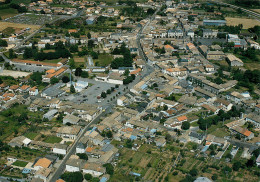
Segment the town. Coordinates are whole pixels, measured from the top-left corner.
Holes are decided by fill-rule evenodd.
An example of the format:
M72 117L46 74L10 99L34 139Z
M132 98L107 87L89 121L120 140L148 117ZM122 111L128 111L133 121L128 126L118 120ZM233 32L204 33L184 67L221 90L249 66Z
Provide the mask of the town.
M260 2L252 0L241 2L237 0L208 0L160 0L106 1L24 0L0 0L0 164L0 181L39 182L123 182L131 181L158 182L179 181L183 182L240 181L259 181L260 175L260 16Z

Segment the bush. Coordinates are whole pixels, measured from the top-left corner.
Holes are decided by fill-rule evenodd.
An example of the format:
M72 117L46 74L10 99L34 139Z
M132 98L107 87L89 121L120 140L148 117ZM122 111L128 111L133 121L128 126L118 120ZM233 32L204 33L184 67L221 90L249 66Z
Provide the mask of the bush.
M85 174L84 177L86 180L91 180L93 178L91 174Z

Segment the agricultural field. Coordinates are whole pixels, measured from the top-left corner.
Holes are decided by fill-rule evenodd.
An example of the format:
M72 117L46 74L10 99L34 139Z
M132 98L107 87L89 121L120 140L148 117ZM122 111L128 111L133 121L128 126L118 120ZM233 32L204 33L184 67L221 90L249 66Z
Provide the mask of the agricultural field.
M255 12L260 13L260 9L250 9Z
M226 17L227 25L231 26L229 25L235 26L241 24L243 25L243 29L246 29L251 28L257 25L260 26L260 22L254 19L240 18Z

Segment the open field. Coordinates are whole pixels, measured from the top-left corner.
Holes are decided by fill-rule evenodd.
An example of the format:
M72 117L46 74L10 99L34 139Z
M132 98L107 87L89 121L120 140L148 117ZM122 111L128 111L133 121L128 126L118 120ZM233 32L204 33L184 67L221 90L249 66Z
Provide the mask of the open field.
M240 18L238 18L226 17L227 25L230 25L235 26L241 24L242 24L244 29L247 29L255 26L258 25L260 26L260 22L254 19Z
M0 22L0 31L2 31L7 28L10 27L22 29L27 28L31 28L31 30L35 30L40 28L40 26L38 25L34 25L22 24L16 23L4 22Z
M250 9L255 12L260 13L260 9Z
M6 19L7 18L12 17L18 14L17 10L15 9L9 8L7 9L1 9L0 12L0 16L2 19ZM0 27L1 29L1 25Z
M27 133L24 135L24 136L32 140L36 138L35 137L39 134L36 133L31 132Z
M25 77L31 74L30 72L26 72L16 71L6 70L2 70L4 71L0 73L0 76L11 76L15 78L21 77Z
M51 144L58 143L59 143L63 140L61 138L54 136L48 136L45 140L44 138L44 142L49 143L53 143Z
M94 60L94 61L97 66L108 66L113 60L112 56L108 54L101 54L97 57L99 58Z

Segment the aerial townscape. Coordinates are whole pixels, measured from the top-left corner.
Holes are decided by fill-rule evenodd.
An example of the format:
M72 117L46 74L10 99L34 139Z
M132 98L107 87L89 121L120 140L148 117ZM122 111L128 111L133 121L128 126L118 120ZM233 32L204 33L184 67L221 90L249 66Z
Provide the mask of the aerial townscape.
M18 181L23 182L162 182L260 182L260 0L82 0L0 0L0 182Z

